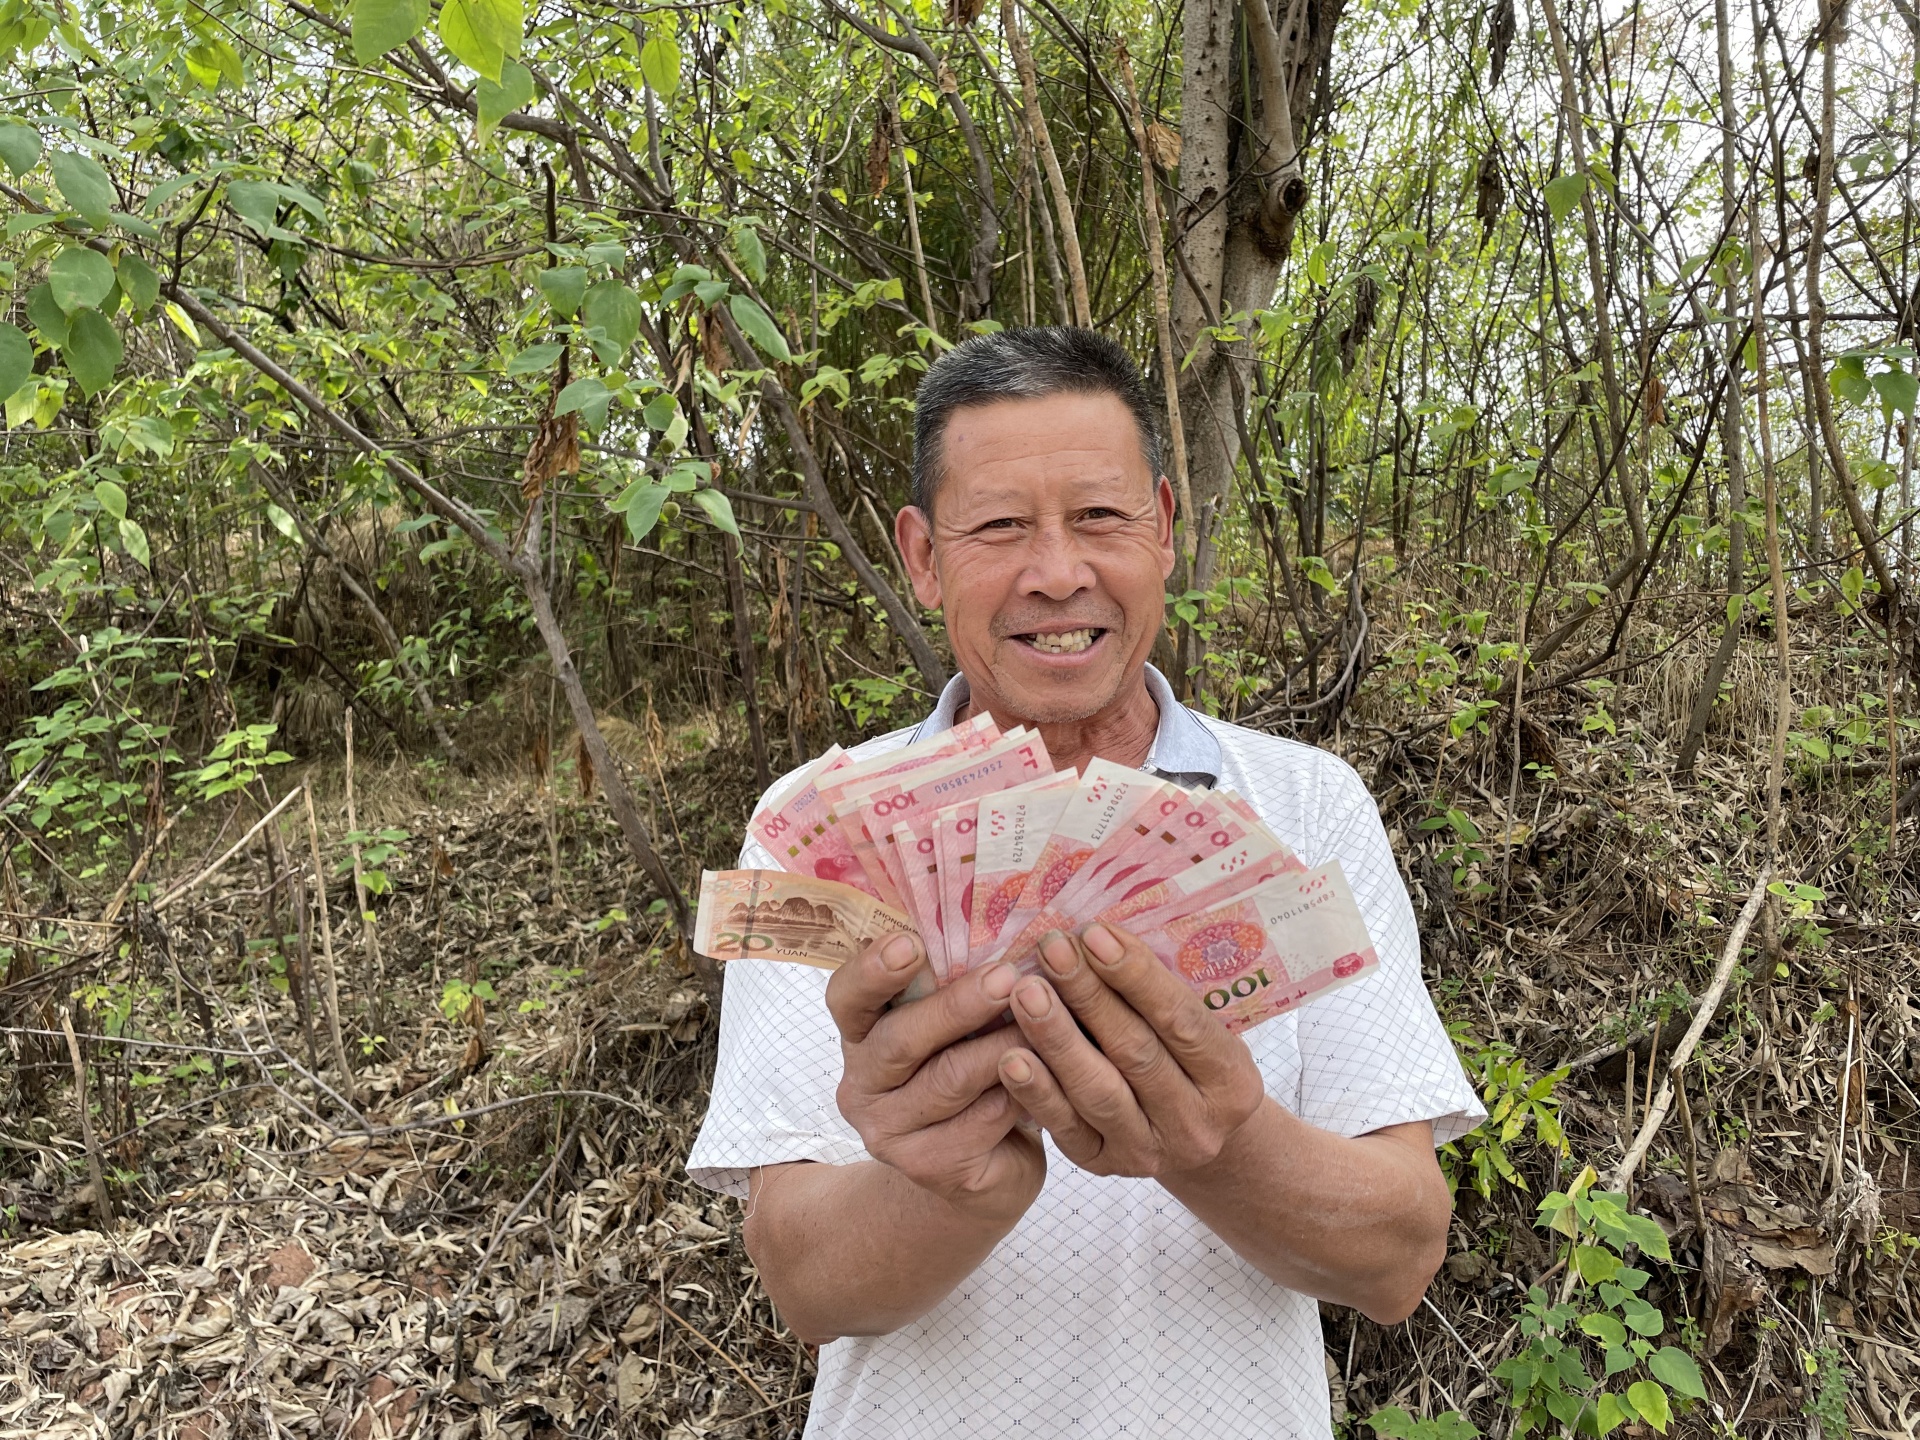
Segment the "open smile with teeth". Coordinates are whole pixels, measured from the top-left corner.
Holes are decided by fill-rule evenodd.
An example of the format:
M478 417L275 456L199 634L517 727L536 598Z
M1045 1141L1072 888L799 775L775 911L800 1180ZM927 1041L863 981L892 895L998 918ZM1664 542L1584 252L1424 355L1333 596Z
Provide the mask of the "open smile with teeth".
M1075 654L1087 651L1106 631L1102 628L1089 627L1070 631L1051 634L1028 634L1017 637L1025 644L1044 654Z

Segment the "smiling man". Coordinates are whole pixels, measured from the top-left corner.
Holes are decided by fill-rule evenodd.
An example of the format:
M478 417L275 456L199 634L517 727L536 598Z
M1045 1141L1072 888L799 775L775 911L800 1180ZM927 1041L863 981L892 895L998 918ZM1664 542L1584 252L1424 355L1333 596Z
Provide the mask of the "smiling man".
M1088 331L1052 327L970 338L931 367L917 392L913 498L895 532L920 601L943 612L959 672L921 726L870 740L856 755L882 754L981 712L1039 729L1060 768L1099 758L1241 793L1308 864L1341 861L1382 962L1369 978L1236 1037L1125 931L1099 926L1042 942L1040 977L991 965L919 1002L889 1009L922 962L912 937L896 937L833 974L749 960L729 966L713 1102L688 1164L696 1180L748 1198L746 1244L769 1294L797 1334L822 1346L808 1437L1010 1436L1327 1437L1332 1433L1317 1300L1395 1323L1415 1309L1444 1252L1450 1205L1433 1147L1470 1129L1483 1115L1422 984L1413 913L1373 802L1355 772L1327 752L1194 714L1146 661L1163 621L1175 513L1140 375L1120 347ZM774 863L750 840L742 866ZM1009 1009L1018 1025L982 1030Z

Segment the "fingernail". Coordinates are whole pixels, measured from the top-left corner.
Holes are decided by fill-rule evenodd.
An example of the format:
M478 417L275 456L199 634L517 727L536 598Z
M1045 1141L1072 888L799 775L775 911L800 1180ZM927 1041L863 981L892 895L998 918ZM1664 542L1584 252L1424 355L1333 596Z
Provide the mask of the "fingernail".
M1040 953L1049 970L1063 978L1071 974L1078 963L1077 951L1068 937L1058 930L1053 930L1043 936L1040 945Z
M1051 1011L1052 999L1050 989L1043 984L1035 982L1025 986L1020 990L1019 999L1023 1010L1033 1019L1043 1018Z
M887 967L894 970L905 969L917 959L917 948L913 939L910 935L902 933L891 938L882 950L881 957Z
M981 982L982 991L990 998L996 1000L1004 1000L1012 992L1017 977L1015 972L1011 966L1002 963L991 966L983 976Z
M1024 1085L1030 1082L1033 1077L1033 1071L1031 1065L1023 1055L1015 1053L1006 1057L1002 1062L1002 1071L1005 1078L1016 1084Z
M1111 965L1117 963L1124 954L1124 947L1116 936L1103 924L1097 922L1086 927L1082 932L1082 939L1090 953L1104 964Z

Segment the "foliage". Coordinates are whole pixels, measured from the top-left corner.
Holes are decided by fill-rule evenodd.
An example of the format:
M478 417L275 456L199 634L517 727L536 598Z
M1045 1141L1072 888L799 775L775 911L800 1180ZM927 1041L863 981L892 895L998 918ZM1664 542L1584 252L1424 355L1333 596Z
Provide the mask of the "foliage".
M1831 1346L1822 1346L1815 1350L1802 1352L1801 1359L1807 1382L1803 1412L1815 1421L1823 1440L1844 1440L1852 1433L1845 1410L1851 1379L1843 1353Z
M1472 1132L1440 1147L1442 1166L1452 1190L1466 1178L1483 1198L1490 1198L1502 1182L1524 1191L1530 1188L1508 1153L1531 1129L1533 1140L1557 1158L1567 1156L1569 1147L1559 1121L1556 1089L1569 1073L1564 1067L1536 1077L1531 1074L1523 1058L1511 1045L1499 1040L1484 1046L1476 1045L1465 1022L1456 1022L1448 1028L1488 1110L1488 1118Z
M471 1022L475 1005L482 1002L495 1003L500 999L491 982L483 979L471 983L461 978L454 978L445 982L438 1002L441 1013L449 1023L462 1024Z
M1589 1166L1566 1192L1555 1191L1540 1201L1538 1222L1567 1238L1565 1257L1573 1283L1569 1299L1556 1302L1542 1285L1532 1286L1518 1326L1526 1347L1497 1366L1493 1374L1508 1383L1520 1435L1551 1428L1601 1438L1628 1421L1639 1421L1665 1435L1679 1405L1707 1396L1697 1362L1680 1346L1655 1344L1667 1327L1663 1313L1641 1296L1652 1274L1627 1262L1632 1249L1663 1262L1671 1258L1665 1234L1654 1221L1628 1212L1624 1196L1592 1189L1596 1175ZM1595 1376L1589 1362L1597 1355L1601 1372Z
M1416 1418L1400 1407L1390 1406L1376 1411L1364 1421L1382 1440L1478 1440L1481 1431L1457 1411L1448 1411L1431 1418Z
M370 896L385 895L390 887L390 880L385 867L405 858L402 846L412 838L409 831L395 827L383 827L376 830L357 830L349 832L344 838L346 846L360 848L361 881ZM335 865L335 874L349 874L354 868L354 859L350 856Z

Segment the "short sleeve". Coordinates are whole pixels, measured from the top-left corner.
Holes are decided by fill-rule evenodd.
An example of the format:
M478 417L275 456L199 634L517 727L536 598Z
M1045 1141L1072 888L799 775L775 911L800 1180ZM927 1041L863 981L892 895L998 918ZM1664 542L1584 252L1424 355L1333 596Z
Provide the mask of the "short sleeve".
M1407 891L1371 795L1352 768L1336 760L1327 766L1315 809L1319 835L1308 863L1339 861L1373 940L1381 964L1370 976L1301 1007L1297 1014L1301 1065L1297 1114L1312 1124L1351 1137L1399 1123L1433 1120L1436 1144L1455 1139L1476 1127L1486 1117L1423 982L1417 926Z
M838 1111L836 1093L842 1071L841 1043L824 999L828 973L809 967L758 960L735 960L724 966L718 1055L708 1110L687 1160L688 1173L697 1184L745 1198L751 1169L798 1160L848 1164L868 1157L858 1137ZM776 868L771 854L749 837L738 860L741 868Z

